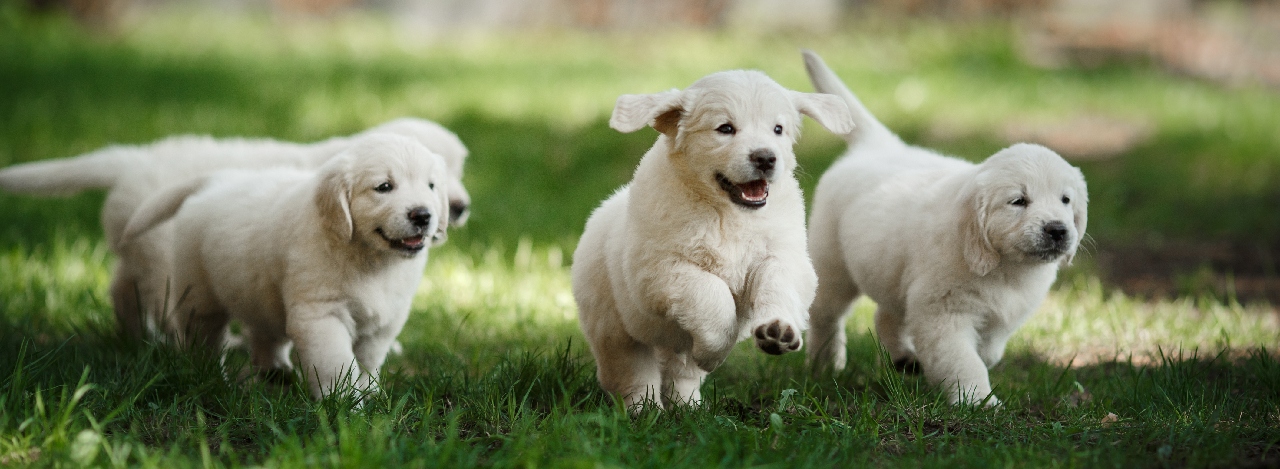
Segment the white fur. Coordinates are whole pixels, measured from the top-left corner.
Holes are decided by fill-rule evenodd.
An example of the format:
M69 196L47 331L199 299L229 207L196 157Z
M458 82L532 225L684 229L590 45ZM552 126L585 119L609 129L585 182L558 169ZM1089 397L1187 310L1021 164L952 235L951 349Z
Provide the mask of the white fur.
M608 199L591 215L574 255L572 279L582 327L597 363L598 378L604 389L622 398L628 407L644 405L699 404L701 380L725 359L735 343L754 334L759 348L776 354L799 349L816 280L804 243L804 202L793 172L796 162L792 147L799 133L802 112L837 132L849 131L848 107L834 97L786 90L760 72L734 71L711 74L686 89L646 95L620 96L609 125L626 133L650 125L663 134L643 157L631 182ZM739 184L763 178L770 182L764 207L750 208L734 203L717 180L718 173ZM776 157L776 167L766 174L750 157L755 151L769 151ZM731 123L736 131L730 136L715 129Z
M360 137L314 172L284 167L258 170L226 170L163 190L140 205L120 241L125 246L172 216L174 290L166 322L179 340L221 350L229 319L242 323L254 366L261 371L290 369L289 346L297 347L299 363L315 397L329 393L349 373L356 390L374 390L380 367L405 322L427 258L426 245L441 241L447 224L449 175L442 158L413 140L393 134L372 134ZM392 240L422 244L396 246ZM409 214L419 215L416 224Z
M186 182L222 169L290 168L315 169L349 146L355 137L338 137L311 144L301 144L264 139L216 139L209 137L179 136L140 146L113 146L75 157L22 164L0 170L0 188L13 192L48 195L69 194L91 189L109 189L102 212L102 222L107 240L119 257L111 288L112 301L120 328L132 336L140 336L145 329L155 331L157 320L164 316L163 305L176 293L169 281L172 276L169 247L173 242L173 226L164 223L122 247L120 242L126 223L145 199L165 187ZM452 224L463 224L469 213L470 198L460 179L468 151L454 134L434 122L413 118L401 118L384 123L361 134L389 132L413 138L445 159L450 175L448 186Z
M951 402L999 402L991 392L988 370L1001 359L1007 340L1040 305L1061 266L1070 262L1086 229L1087 192L1082 173L1053 152L1039 145L1014 144L977 165L906 144L877 121L814 53L805 52L806 65L817 90L842 96L853 110L859 130L849 135L851 149L823 175L815 193L808 242L820 283L810 312L809 357L814 366L843 369L846 360L844 323L851 302L861 293L877 302L876 333L897 365L918 361L928 382L946 388ZM1056 221L1066 232L1054 250L1047 230Z

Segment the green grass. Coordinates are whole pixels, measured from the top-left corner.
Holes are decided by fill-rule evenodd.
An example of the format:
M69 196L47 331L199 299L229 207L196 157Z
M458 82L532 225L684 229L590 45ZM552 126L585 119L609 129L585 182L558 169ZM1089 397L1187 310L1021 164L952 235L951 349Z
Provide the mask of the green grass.
M1276 214L1279 94L1250 88L1224 90L1137 64L1094 70L1041 71L1024 66L1012 51L1007 25L851 22L850 32L827 36L673 32L655 36L552 32L423 38L368 16L297 24L169 11L106 36L91 36L60 18L34 18L5 5L0 16L0 165L71 155L114 142L135 143L184 132L310 140L350 132L406 113L433 118L456 130L473 151L465 179L475 203L472 221L432 256L403 339L405 353L388 361L383 393L358 410L342 398L311 402L304 390L224 378L215 356L116 338L106 289L113 260L96 225L101 193L54 200L0 196L0 465L205 467L224 466L458 467L897 466L1215 467L1278 461L1280 451L1280 367L1274 353L1280 330L1273 308L1202 298L1147 302L1114 292L1084 267L1066 273L1039 313L1015 336L1005 361L991 373L1004 406L998 410L950 407L922 381L887 369L870 332L872 304L860 301L850 322L850 367L840 374L810 377L799 354L771 358L743 344L704 386L705 407L629 416L601 391L577 326L568 281L569 255L590 209L625 181L655 133L617 134L604 124L616 95L683 87L711 70L758 67L793 89L808 90L797 48L816 48L886 122L909 139L977 159L1000 148L999 128L1010 120L1059 118L1094 113L1150 121L1152 138L1118 159L1083 164L1092 191L1090 229L1098 245L1146 236L1268 240L1280 235ZM797 150L809 188L844 145L811 122ZM910 79L927 91L919 107L904 106L893 97L899 84Z

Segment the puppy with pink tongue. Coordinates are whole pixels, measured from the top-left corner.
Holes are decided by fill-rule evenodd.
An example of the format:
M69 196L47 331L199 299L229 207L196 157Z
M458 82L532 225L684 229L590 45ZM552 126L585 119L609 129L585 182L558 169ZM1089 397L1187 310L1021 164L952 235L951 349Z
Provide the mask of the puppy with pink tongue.
M752 336L760 350L774 355L799 350L817 280L806 250L803 197L793 173L797 163L792 148L799 135L802 113L837 133L850 132L853 120L846 104L835 96L789 91L758 71L730 71L711 74L686 89L643 95L623 95L618 100L609 124L616 130L629 133L650 125L660 133L657 142L642 158L630 184L620 189L591 215L573 258L572 279L582 327L596 361L599 383L634 410L647 406L698 405L703 377L722 363L737 342Z

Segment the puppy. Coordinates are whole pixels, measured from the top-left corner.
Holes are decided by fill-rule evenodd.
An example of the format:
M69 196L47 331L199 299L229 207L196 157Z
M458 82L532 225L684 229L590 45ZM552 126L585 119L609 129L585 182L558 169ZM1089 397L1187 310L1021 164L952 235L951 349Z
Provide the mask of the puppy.
M857 131L848 135L851 149L822 176L815 193L808 242L819 280L817 295L810 311L809 358L814 366L843 369L846 360L844 323L851 302L861 293L877 302L875 321L877 335L899 368L920 366L928 382L946 389L952 403L1000 402L992 393L987 370L1001 360L1007 340L1044 300L1060 266L1069 265L1086 230L1088 194L1082 173L1051 151L1038 145L1018 144L1005 149L977 165L906 144L873 117L816 54L805 52L806 67L817 91L842 96L854 113Z
M314 169L351 145L354 137L340 137L310 144L301 144L264 139L215 139L208 137L180 136L141 146L112 146L76 157L20 164L0 170L0 188L12 192L51 195L74 193L90 189L108 189L102 213L102 222L107 240L119 258L110 289L119 327L129 336L140 337L146 332L156 333L165 329L157 322L164 317L164 305L175 292L169 281L173 275L168 249L173 243L173 229L166 222L124 246L120 242L125 225L142 201L167 186L184 182L223 169L247 169L281 167ZM411 137L445 159L450 175L447 186L452 224L461 226L469 216L470 198L460 179L468 151L454 134L434 122L413 118L401 118L384 123L361 134L389 132Z
M581 325L597 363L598 379L604 389L622 398L627 406L699 404L701 380L724 360L736 342L753 335L759 348L772 355L798 350L816 280L804 243L804 201L793 172L797 164L792 148L799 134L802 112L835 132L848 132L852 121L846 105L834 96L789 91L758 71L728 71L705 76L687 89L644 95L622 95L617 101L609 125L620 132L633 132L649 124L662 134L641 160L631 183L618 191L593 212L573 256L572 283Z
M122 241L125 245L172 217L175 300L166 310L178 341L221 351L229 320L238 320L243 327L253 366L264 373L292 368L288 352L293 345L314 397L329 394L348 371L357 390L374 391L380 367L405 322L427 259L426 245L444 242L447 223L449 174L442 159L412 139L392 134L372 134L356 138L348 148L313 171L284 168L222 171L164 190L144 202L127 224Z

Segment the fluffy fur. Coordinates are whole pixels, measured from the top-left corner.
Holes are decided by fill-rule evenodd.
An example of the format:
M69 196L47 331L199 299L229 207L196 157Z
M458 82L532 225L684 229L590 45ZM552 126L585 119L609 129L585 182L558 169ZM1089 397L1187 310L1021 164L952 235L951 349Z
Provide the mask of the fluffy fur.
M175 294L167 322L181 342L199 344L221 352L229 319L242 323L254 366L262 372L291 369L289 350L292 345L314 396L326 395L349 373L356 390L375 390L379 369L406 320L426 262L425 246L443 241L447 223L449 175L442 158L409 138L388 134L362 136L315 171L284 168L223 171L163 190L143 203L129 221L121 242L125 246L172 216Z
M104 231L109 244L120 258L110 288L119 327L130 336L139 336L146 330L157 331L157 320L164 316L163 305L175 292L169 282L172 276L170 247L173 243L173 227L166 222L123 247L120 242L126 224L143 200L167 186L181 183L224 169L250 169L280 167L304 169L315 169L349 146L355 137L338 137L311 144L301 144L264 139L216 139L208 137L183 136L168 138L151 144L135 146L113 146L75 157L22 164L0 170L0 188L12 192L46 195L70 194L91 189L108 189L102 213ZM414 118L401 118L382 124L363 133L391 132L413 138L445 159L450 176L447 182L452 223L461 226L469 215L470 198L460 179L468 151L453 133L433 122Z
M630 184L617 191L591 215L575 253L571 279L583 329L597 363L598 379L604 389L622 398L627 406L698 404L701 380L725 359L736 342L754 335L758 348L773 355L798 350L816 280L805 246L804 201L793 172L797 164L792 148L800 130L802 112L836 132L849 131L849 111L842 101L832 96L788 91L760 72L732 71L709 75L686 89L646 95L626 95L619 97L609 125L619 131L632 132L650 125L662 134L642 159Z
M844 323L851 303L861 293L876 301L876 333L896 364L903 368L919 366L929 382L947 390L951 402L1000 402L991 393L988 369L1001 360L1007 340L1040 305L1060 268L1070 262L1086 229L1087 192L1082 173L1053 152L1038 145L1018 144L1002 150L978 165L906 144L876 120L815 53L805 52L806 65L816 90L841 96L853 111L858 130L848 135L850 150L823 175L815 193L808 241L819 279L817 296L810 311L809 357L814 366L843 369L846 360Z

